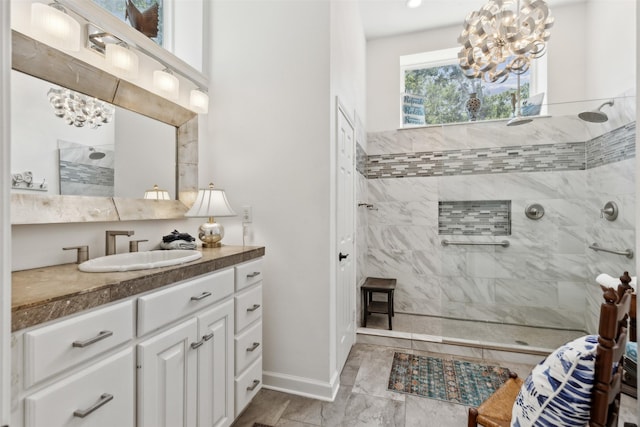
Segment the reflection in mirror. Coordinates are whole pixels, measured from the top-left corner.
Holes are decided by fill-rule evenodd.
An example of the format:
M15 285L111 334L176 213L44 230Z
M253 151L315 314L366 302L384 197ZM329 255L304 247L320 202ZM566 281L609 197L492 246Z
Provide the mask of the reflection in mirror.
M97 127L69 125L64 118L56 116L47 94L52 87L58 90L59 86L13 70L11 78L12 173L32 172L34 183L47 182L47 195L77 195L143 199L145 192L156 185L169 192L171 199L176 199L176 127L115 106L113 119ZM12 190L24 193L28 190Z

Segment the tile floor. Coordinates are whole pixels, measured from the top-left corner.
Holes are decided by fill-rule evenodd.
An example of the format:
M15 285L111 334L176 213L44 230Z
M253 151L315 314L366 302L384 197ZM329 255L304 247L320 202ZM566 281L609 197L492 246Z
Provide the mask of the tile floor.
M467 426L467 406L388 391L387 383L394 353L397 349L390 347L357 343L352 349L341 376L341 386L334 402L326 402L270 390L262 389L256 397L234 424L234 427L252 427L254 422L280 427L338 426L343 427L426 427L433 426L444 427ZM637 423L637 401L623 394L620 427L625 421ZM475 359L456 356L456 358L490 364L498 364L511 369L525 377L534 365L499 362L487 359ZM453 358L449 355L415 350L400 349L402 351L448 358Z

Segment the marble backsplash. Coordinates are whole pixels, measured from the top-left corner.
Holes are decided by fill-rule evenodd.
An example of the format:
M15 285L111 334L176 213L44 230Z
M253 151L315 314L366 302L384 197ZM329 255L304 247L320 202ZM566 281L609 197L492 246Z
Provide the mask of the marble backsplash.
M412 129L368 134L366 177L358 173L358 199L373 204L373 210L360 209L358 216L358 234L366 232L366 240L358 236L360 284L364 276L394 277L398 279L395 301L396 311L401 312L527 325L594 330L602 295L594 279L602 271L617 277L624 270L634 271L634 260L588 249L591 242L616 249L635 248L635 142L635 122L594 137L571 117L560 126L561 120L548 120L527 133L526 126L516 128L521 146L513 146L512 127L498 133L486 131L483 124ZM486 246L442 246L438 230L438 208L441 200L511 200L511 236L456 236L456 240L510 240L509 248ZM459 168L458 173L394 177L371 174L373 161L389 155L412 162L417 154L442 149L442 157L429 160L438 169L461 152L480 153L488 147L490 152L516 157L530 149L549 167L535 171L521 167L472 174L473 165ZM600 210L609 199L620 206L620 216L613 222L600 218ZM524 208L531 203L541 203L546 211L544 217L536 221L526 218ZM453 142L448 151L441 148L445 135L475 134L476 138ZM488 161L476 155L477 162Z

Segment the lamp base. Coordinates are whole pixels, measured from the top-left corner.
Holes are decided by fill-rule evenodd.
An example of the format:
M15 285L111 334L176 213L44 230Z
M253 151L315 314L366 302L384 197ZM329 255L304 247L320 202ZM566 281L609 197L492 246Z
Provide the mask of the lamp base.
M201 225L200 224L198 238L203 242L202 245L205 248L209 248L218 247L222 246L220 242L224 236L224 227L220 224L213 222L211 218L210 221Z
M211 243L209 243L203 242L202 245L203 248L217 248L222 246L221 242Z

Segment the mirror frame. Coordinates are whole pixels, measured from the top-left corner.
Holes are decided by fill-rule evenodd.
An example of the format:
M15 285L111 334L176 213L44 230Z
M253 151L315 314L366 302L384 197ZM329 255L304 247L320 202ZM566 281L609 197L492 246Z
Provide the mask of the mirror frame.
M105 101L176 127L176 148L177 152L176 177L177 200L165 201L111 197L98 197L51 195L11 194L11 224L48 224L52 223L122 221L153 219L171 219L182 218L194 201L198 186L198 114L162 97L106 72L12 29L12 68L16 70Z

